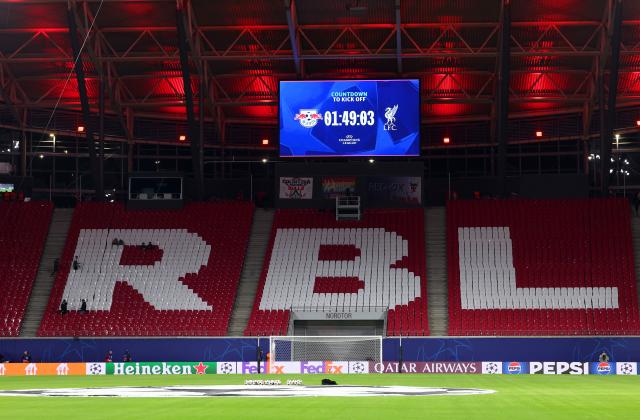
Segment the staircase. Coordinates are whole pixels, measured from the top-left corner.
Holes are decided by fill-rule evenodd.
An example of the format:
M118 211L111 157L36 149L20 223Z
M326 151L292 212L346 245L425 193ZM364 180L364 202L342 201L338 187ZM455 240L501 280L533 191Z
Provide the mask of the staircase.
M446 207L431 207L425 209L425 228L427 279L428 313L430 330L431 336L445 336L448 332L448 292L446 230Z
M632 237L633 243L634 261L636 277L637 291L639 302L640 300L640 217L636 216L631 209L631 219Z
M256 295L264 260L268 245L274 217L274 210L257 209L255 211L248 245L236 299L228 330L228 335L233 336L242 336L250 317Z
M47 306L50 294L55 278L51 275L53 268L54 260L62 255L65 242L72 218L73 213L73 209L64 209L56 208L53 212L52 218L39 267L22 324L21 337L35 337L41 320Z

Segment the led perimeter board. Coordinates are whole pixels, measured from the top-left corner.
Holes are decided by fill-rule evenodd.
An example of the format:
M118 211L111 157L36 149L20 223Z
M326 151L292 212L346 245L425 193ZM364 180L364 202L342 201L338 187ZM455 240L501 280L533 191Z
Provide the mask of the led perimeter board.
M420 152L420 88L418 79L401 79L397 80L340 80L308 81L281 81L279 88L279 129L281 157L382 156L418 156Z

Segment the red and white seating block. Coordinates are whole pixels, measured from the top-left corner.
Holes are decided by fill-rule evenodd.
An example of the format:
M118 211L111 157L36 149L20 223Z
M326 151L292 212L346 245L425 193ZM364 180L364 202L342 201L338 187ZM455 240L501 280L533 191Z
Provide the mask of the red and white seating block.
M44 202L0 202L0 336L18 336L23 318L37 273L52 214L53 204Z
M85 203L77 206L61 263L61 269L53 289L50 301L39 331L40 336L156 336L197 335L225 335L234 301L242 267L252 219L253 204L239 202L192 203L179 210L151 211L128 211L120 204ZM63 317L57 312L62 299L67 300L71 312ZM82 314L78 312L82 299L86 300L88 313ZM73 257L78 256L79 270L72 270ZM113 239L123 240L125 245L112 245ZM151 243L151 248L141 246Z
M451 201L448 206L449 299L451 335L523 335L632 334L638 331L638 310L628 205L625 200L601 199L597 200L567 200Z
M370 210L365 212L363 220L359 222L336 222L332 214L309 210L280 210L276 215L269 247L253 312L244 335L285 334L287 329L290 309L294 307L311 309L322 308L354 311L381 308L388 309L388 334L393 335L428 335L428 325L426 321L425 276L423 213L419 210Z

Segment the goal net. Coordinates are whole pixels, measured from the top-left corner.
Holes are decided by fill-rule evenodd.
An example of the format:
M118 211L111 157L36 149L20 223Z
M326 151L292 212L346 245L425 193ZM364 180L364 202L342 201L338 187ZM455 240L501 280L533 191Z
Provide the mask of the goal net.
M382 336L271 336L270 341L270 357L273 362L296 361L372 361L378 363L382 362Z

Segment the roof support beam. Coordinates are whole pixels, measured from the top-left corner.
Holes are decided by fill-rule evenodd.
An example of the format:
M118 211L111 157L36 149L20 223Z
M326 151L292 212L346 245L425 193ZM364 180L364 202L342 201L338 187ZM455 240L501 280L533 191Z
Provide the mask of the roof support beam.
M614 127L615 125L617 93L618 87L621 35L622 7L623 0L611 0L613 8L609 28L609 49L611 56L609 70L610 73L606 109L603 102L601 102L600 112L605 115L604 120L604 125L600 129L602 177L601 192L604 196L608 195L610 180L609 171ZM602 82L602 88L604 91L604 76L601 74ZM602 92L602 99L604 99L604 92Z
M495 100L497 105L496 116L497 172L499 192L503 197L507 193L506 189L507 139L508 135L507 131L509 107L510 67L511 51L510 47L511 39L511 23L510 0L503 0L501 11L501 26L499 40L499 46L498 67L496 96Z
M395 27L396 35L396 65L398 74L402 74L403 70L402 59L402 32L401 13L401 9L400 0L395 0L395 21L396 29Z
M188 56L189 50L186 28L187 27L183 4L178 1L176 13L178 40L179 52L185 99L185 105L187 117L189 141L191 145L193 170L195 185L195 195L197 200L202 200L204 195L203 164L203 156L202 139L195 120L193 95L191 83L190 65Z
M286 16L288 27L290 43L291 43L292 53L296 74L298 78L303 77L303 67L300 55L300 41L298 31L297 9L295 0L284 0Z
M70 39L74 57L78 58L75 62L75 69L76 77L81 104L83 119L86 135L91 166L92 176L94 182L97 199L101 201L104 199L104 186L103 179L100 172L100 165L96 151L94 136L93 124L90 117L90 106L85 81L85 76L81 54L81 46L78 37L78 29L71 3L68 3L67 18L68 22Z
M110 108L118 117L121 126L129 141L131 133L127 129L127 125L118 94L119 77L112 62L107 62L100 60L100 53L104 48L104 38L95 34L96 48L88 41L86 45L87 54L97 72L101 82L104 81L109 90L110 104ZM79 15L77 9L74 12L76 24L84 36L90 37L89 28L93 25L93 31L97 33L98 29L95 23L95 16L93 16L85 0L82 4L82 10L83 20ZM75 0L71 3L76 4ZM105 67L101 66L104 62Z

